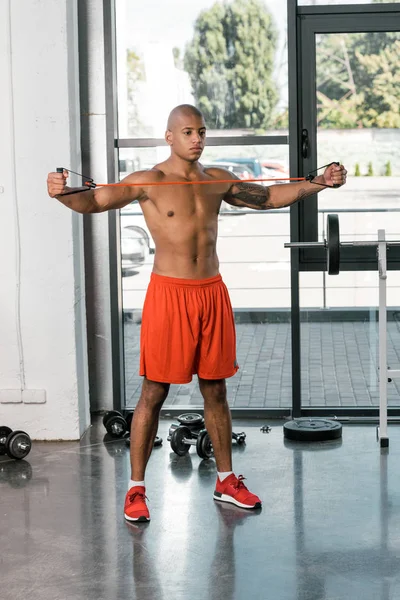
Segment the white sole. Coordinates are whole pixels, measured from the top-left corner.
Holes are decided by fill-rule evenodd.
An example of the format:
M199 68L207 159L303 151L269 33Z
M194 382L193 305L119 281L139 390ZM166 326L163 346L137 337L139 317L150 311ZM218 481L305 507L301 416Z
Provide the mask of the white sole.
M228 503L233 504L241 508L248 509L262 508L261 507L261 503L257 503L251 506L241 503L233 498L233 497L228 495L222 494L217 495L215 492L213 497L215 501L224 502Z
M137 518L133 518L129 517L125 514L124 513L124 517L126 521L131 522L149 522L150 520L150 518L142 517L144 516Z

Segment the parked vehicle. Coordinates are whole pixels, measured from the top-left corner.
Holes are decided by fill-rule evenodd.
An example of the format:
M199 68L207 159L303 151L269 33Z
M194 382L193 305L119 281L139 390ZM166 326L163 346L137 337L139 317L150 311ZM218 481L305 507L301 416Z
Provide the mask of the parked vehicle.
M276 183L282 183L279 180L280 177L287 178L290 176L289 171L285 164L277 161L262 160L252 157L243 157L239 158L227 158L215 159L216 164L228 163L226 164L233 163L243 166L251 173L252 173L251 178L263 179L264 178L277 179ZM274 182L262 182L266 185L272 185Z
M146 224L141 210L138 204L135 202L120 210L121 228L121 262L123 274L127 274L130 271L142 266L148 259L150 254L154 254L155 250L155 245Z
M247 165L234 162L216 160L214 163L209 163L203 164L203 168L223 168L231 172L241 179L243 180L250 179L255 177L254 173Z
M228 158L223 158L217 159L213 162L217 164L226 163L233 163L239 165L244 165L249 172L253 174L251 178L260 178L263 176L262 165L259 159L255 158L239 157L232 157Z
M262 161L262 165L263 177L275 179L277 180L276 183L285 183L284 179L290 178L289 170L285 164L279 162L269 161ZM281 181L280 178L285 178Z

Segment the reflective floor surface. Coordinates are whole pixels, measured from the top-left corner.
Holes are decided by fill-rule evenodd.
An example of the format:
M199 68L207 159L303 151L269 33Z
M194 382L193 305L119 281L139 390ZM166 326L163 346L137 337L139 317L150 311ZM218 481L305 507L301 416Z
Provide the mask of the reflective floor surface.
M290 443L283 439L282 422L271 422L271 433L261 433L262 421L234 421L234 430L247 432L246 445L233 448L235 472L245 476L250 489L262 497L262 511L247 512L229 505L217 505L212 498L217 471L213 460L201 461L193 448L184 458L174 455L166 438L171 419L164 418L160 423L159 434L164 440L163 447L154 449L147 473L147 492L152 519L150 523L131 527L124 523L122 508L129 475L129 451L123 441L103 441L104 431L99 418L80 443L36 443L25 461L15 462L0 456L0 575L2 600L25 598L32 600L193 600L400 600L400 429L398 425L389 426L390 446L389 452L381 451L375 437L375 426L344 425L342 441L311 444Z

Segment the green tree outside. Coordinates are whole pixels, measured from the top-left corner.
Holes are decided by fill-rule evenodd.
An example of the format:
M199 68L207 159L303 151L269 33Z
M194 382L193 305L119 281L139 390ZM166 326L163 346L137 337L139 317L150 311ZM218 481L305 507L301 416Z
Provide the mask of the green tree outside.
M398 68L398 59L400 51L400 32L370 32L369 33L335 34L322 35L317 38L317 67L318 79L317 83L318 117L319 126L327 128L361 128L365 127L392 128L400 128L400 76Z
M264 129L270 126L274 109L278 100L277 88L272 76L277 37L277 32L270 13L261 0L235 0L231 3L217 2L208 10L201 12L195 23L193 40L186 47L184 58L184 66L190 77L196 104L202 111L209 126L216 128L243 128Z

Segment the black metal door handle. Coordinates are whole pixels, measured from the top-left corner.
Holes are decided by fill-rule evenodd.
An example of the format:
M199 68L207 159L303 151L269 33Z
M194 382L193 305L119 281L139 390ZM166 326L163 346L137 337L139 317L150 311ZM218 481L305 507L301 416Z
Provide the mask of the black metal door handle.
M308 158L309 142L309 137L307 128L302 130L302 135L301 150L302 158Z

